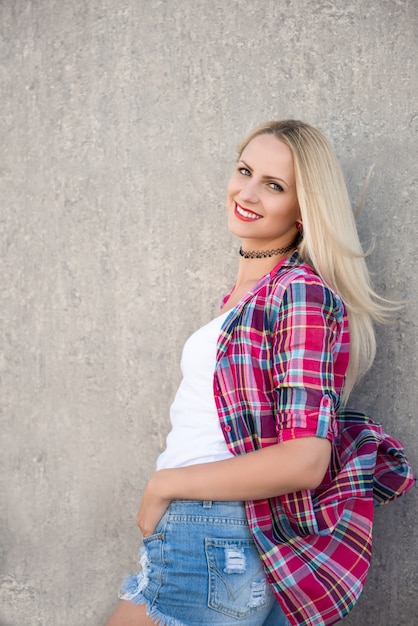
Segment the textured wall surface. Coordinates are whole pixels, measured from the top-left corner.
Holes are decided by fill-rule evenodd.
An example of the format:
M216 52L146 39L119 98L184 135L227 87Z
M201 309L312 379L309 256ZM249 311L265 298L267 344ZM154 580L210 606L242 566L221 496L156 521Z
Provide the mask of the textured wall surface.
M354 205L358 201L363 181L372 162L375 167L359 229L366 246L375 236L375 249L369 260L378 291L407 301L395 324L378 330L379 349L375 365L353 395L353 404L381 420L387 430L404 441L413 464L418 468L417 306L418 96L418 2L408 0L0 0L0 90L1 378L0 626L101 626L117 600L117 588L123 572L134 570L139 535L134 524L142 488L169 431L168 409L179 380L179 356L186 335L212 316L221 296L234 280L238 244L225 229L224 189L234 161L236 143L255 125L272 118L297 117L317 125L331 138L343 165ZM418 614L417 491L377 512L373 563L364 594L345 623L358 626L415 626Z

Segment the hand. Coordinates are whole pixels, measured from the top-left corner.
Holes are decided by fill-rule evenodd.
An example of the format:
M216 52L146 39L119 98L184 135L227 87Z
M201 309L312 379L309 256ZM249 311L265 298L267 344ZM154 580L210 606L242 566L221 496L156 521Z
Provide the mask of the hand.
M145 488L143 496L137 515L137 524L144 538L148 537L154 533L158 523L164 514L171 500L161 495L162 480L166 471L160 471L154 473L149 480Z

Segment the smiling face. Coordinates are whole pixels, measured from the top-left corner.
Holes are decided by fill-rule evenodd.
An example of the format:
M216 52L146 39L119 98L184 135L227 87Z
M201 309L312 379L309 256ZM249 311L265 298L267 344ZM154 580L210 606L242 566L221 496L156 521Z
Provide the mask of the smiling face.
M227 187L227 195L228 227L232 233L244 240L244 248L258 250L269 249L286 246L293 242L297 235L296 223L300 216L296 190L295 177L292 153L288 146L271 134L262 134L254 138L245 148L240 156Z

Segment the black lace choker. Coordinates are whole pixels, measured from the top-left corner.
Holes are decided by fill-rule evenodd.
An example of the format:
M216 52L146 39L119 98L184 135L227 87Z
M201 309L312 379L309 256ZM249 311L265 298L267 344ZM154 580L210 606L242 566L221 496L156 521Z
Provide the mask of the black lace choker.
M259 251L244 251L241 246L239 250L239 254L243 257L248 259L249 258L256 258L258 259L271 257L277 255L286 253L290 251L296 247L299 239L299 236L288 246L271 250Z

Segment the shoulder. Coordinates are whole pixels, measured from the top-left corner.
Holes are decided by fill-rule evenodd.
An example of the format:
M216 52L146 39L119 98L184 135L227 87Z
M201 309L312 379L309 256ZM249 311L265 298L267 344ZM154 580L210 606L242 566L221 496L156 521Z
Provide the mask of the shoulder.
M296 258L290 259L290 263L284 265L278 272L271 276L269 294L266 304L273 312L307 309L320 309L325 315L329 314L341 320L346 314L345 305L338 293L329 286L309 265L305 263L296 254Z

